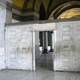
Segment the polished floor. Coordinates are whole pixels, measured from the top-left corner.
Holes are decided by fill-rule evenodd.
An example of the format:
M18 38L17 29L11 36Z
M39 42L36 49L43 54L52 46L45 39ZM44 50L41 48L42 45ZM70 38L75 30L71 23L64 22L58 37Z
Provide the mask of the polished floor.
M70 72L55 72L48 70L44 69L40 69L35 72L27 71L13 70L6 70L0 71L0 80L80 80L80 73Z

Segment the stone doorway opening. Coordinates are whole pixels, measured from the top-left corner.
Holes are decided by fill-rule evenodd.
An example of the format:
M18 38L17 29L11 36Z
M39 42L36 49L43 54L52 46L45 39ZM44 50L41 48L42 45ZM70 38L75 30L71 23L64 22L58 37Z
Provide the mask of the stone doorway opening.
M52 70L53 72L53 66L54 68L53 64L54 66L53 61L54 57L53 59L54 55L53 57L54 54L54 46L53 42L55 41L53 41L54 37L53 39L54 33L53 31L38 31L36 32L35 33L35 60L36 66L36 70L43 69Z

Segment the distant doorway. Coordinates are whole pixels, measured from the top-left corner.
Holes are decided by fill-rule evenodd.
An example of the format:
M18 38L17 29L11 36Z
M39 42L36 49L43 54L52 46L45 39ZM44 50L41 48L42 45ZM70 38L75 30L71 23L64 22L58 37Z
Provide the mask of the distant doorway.
M46 32L45 36L44 33L42 33L41 37L39 35L40 32L37 32L35 33L35 62L36 62L36 70L39 70L39 69L47 69L47 70L52 70L53 71L53 51L52 52L50 52L51 49L53 49L52 43L53 44L53 41L51 40L52 39L52 36L50 37L50 34L48 34L49 32ZM48 50L44 52L45 47ZM40 41L40 38L41 38L42 42ZM50 43L50 41L52 42ZM51 39L48 39L51 38ZM40 44L42 44L40 45ZM47 35L46 35L47 34ZM53 34L52 34L53 35ZM46 37L45 37L46 36ZM45 42L46 41L46 42ZM49 43L48 43L49 42ZM51 45L50 44L51 44Z

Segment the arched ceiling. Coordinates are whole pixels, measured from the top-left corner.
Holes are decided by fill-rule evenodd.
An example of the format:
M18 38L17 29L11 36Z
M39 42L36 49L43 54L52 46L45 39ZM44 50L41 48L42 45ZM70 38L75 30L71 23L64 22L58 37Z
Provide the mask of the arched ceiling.
M80 8L80 0L10 0L12 1L8 1L8 7L9 7L13 8L11 9L13 14L13 18L24 21L31 19L29 20L36 18L34 19L39 19L40 15L40 11L41 13L40 8L40 7L42 3L44 8L45 14L44 13L45 17L44 19L48 19L51 14L53 14L53 17L57 16L55 15L56 13L62 14L61 13L59 10L62 9L62 12L66 9L69 8L69 9L74 7L75 9L76 7ZM65 3L69 3L67 4L68 6L69 7L65 7L67 5L61 6L59 5L63 5ZM55 14L52 13L54 10L55 12ZM63 8L64 7L64 10Z
M80 16L80 8L73 8L65 11L60 15L59 15L58 19L64 19L64 18L68 19L76 17L76 20L78 18L79 20Z

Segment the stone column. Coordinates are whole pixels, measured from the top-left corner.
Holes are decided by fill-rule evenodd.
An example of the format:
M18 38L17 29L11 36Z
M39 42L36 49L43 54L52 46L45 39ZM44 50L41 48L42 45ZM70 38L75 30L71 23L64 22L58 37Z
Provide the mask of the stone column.
M0 69L4 69L5 67L5 52L4 45L5 47L4 42L4 30L6 18L6 8L5 8L1 6L0 7Z

